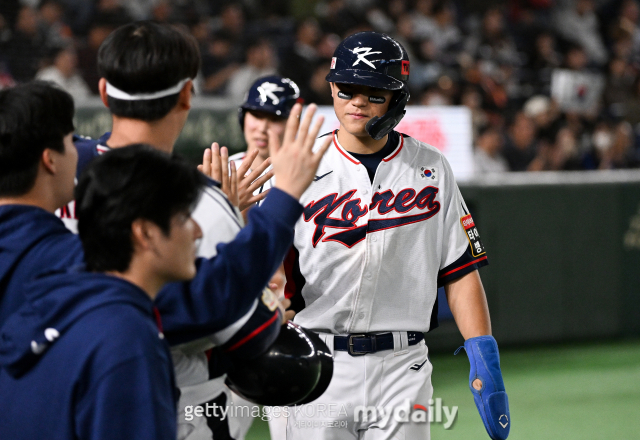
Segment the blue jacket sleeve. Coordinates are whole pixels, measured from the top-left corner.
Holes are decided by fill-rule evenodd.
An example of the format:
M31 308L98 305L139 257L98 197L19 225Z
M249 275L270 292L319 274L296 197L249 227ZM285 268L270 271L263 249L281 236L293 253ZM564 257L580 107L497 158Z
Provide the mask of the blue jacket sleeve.
M293 242L294 227L302 212L302 206L292 197L274 187L261 206L250 209L248 226L241 230L233 241L218 245L216 256L210 259L199 259L197 263L198 271L196 277L189 283L171 283L160 292L156 299L156 306L161 313L165 335L169 343L173 345L187 342L207 336L227 327L248 313L250 309L284 258Z

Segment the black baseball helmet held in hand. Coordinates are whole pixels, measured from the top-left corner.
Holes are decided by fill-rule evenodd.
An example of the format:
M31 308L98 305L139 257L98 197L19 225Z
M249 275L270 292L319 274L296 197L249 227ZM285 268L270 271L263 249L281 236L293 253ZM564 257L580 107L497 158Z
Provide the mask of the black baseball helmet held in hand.
M289 321L281 330L276 340L266 352L254 359L237 362L229 369L226 382L230 389L242 397L254 403L270 406L284 406L309 403L322 395L329 385L333 374L333 358L327 346L316 333Z
M400 43L387 35L376 32L368 31L354 34L344 39L335 50L331 63L330 72L325 78L329 82L359 85L395 91L388 110L382 117L374 117L366 124L366 129L370 136L377 140L382 138L390 132L401 120L406 112L405 107L410 97L407 82L409 78L410 64L407 52Z
M254 82L247 93L244 103L239 107L239 120L241 128L244 129L244 119L246 111L259 111L273 114L284 119L288 118L291 110L295 103L300 100L300 90L294 81L275 75L260 78Z

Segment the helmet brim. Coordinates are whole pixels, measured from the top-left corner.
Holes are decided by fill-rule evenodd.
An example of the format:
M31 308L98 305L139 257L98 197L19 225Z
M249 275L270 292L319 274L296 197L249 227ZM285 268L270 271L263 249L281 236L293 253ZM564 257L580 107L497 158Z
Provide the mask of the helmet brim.
M274 111L272 106L268 106L264 107L259 105L251 104L245 104L241 106L241 110L250 111L254 111L263 112L267 113L272 114L283 119L287 119L290 113L291 108L284 108L283 110L277 109L279 110Z
M387 90L399 90L403 88L404 83L383 73L374 72L356 69L342 69L342 70L331 72L325 78L327 82L349 84L367 86Z

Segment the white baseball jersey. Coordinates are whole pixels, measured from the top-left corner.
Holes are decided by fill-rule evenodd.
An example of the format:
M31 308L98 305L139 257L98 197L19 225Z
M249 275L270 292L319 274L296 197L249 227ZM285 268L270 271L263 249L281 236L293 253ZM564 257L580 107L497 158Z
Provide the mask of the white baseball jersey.
M396 142L395 148L379 163L372 183L364 165L341 147L334 131L332 145L323 158L314 181L299 201L305 207L303 216L296 225L294 244L296 258L287 259L287 293L301 293L305 307L295 316L295 322L314 330L336 334L394 331L427 331L438 322L434 310L438 287L487 263L487 258L476 228L457 186L451 169L445 157L435 148L410 137L394 132L389 135L389 142Z

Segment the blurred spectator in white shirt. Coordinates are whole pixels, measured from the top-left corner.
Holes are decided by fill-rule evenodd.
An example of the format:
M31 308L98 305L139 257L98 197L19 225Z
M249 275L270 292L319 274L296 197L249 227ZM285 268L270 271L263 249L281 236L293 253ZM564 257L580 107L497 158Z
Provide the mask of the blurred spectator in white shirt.
M594 4L593 0L575 0L573 8L558 9L554 16L554 26L559 35L566 39L583 47L588 56L590 61L598 65L602 65L606 63L608 59L607 51L600 33L598 18L594 11Z
M502 135L498 129L491 126L486 126L480 133L476 141L474 152L474 169L476 175L484 175L490 173L499 173L509 171L509 166L505 158L502 156L501 151L504 143Z
M73 48L67 47L59 51L55 56L53 65L42 69L36 74L36 79L53 82L72 95L76 102L87 98L91 93L89 87L78 72L77 67L77 56Z
M232 76L228 82L226 96L234 102L239 103L243 100L245 95L250 87L258 78L276 73L276 64L277 60L275 52L270 42L264 39L260 39L249 44L246 53L246 61Z

